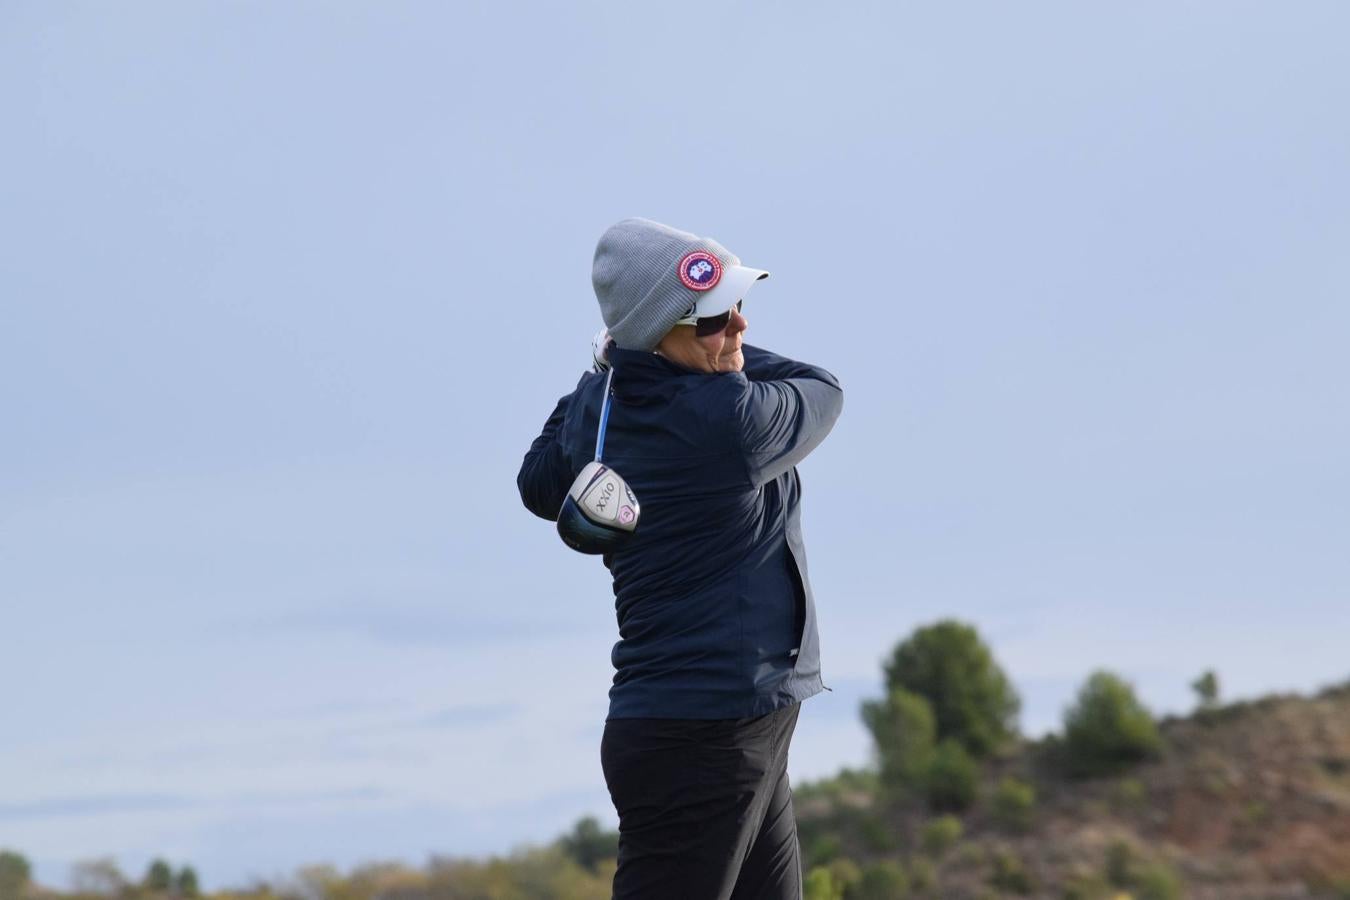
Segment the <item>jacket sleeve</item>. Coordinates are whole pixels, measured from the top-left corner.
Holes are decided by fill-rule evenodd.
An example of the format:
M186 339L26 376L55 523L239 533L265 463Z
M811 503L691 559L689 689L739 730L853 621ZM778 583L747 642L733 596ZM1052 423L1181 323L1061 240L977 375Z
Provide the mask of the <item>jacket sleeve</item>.
M524 458L517 479L518 487L523 504L534 514L549 521L555 521L572 479L565 452L557 436L573 395L569 394L560 399Z
M744 364L742 372L748 380L747 388L737 402L735 418L736 438L744 455L751 481L757 487L773 480L803 460L829 433L842 410L843 392L836 377L820 367L795 361L751 345L743 345Z

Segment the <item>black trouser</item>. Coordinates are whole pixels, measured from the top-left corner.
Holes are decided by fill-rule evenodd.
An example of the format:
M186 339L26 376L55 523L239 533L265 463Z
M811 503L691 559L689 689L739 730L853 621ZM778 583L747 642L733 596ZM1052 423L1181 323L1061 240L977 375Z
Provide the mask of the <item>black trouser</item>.
M801 706L798 702L767 715L741 719L706 720L637 718L608 720L601 744L602 766L610 795L619 816L619 852L613 892L614 900L729 900L801 900L802 884L796 829L786 768L789 746Z

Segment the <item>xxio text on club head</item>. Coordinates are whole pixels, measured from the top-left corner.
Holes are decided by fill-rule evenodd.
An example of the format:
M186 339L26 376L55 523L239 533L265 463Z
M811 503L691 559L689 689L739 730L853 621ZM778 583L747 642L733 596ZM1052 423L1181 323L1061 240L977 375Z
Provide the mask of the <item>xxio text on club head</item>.
M579 552L595 554L610 552L636 531L640 515L640 505L624 479L603 463L593 460L582 469L569 490L558 519L558 531L565 543Z

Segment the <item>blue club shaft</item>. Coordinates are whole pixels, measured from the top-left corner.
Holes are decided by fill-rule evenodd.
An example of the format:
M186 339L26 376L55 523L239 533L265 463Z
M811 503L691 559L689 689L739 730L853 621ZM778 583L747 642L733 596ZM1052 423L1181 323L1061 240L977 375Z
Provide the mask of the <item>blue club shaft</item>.
M611 387L614 370L611 365L607 376L597 439L595 461L598 462L602 461L603 450L611 397Z

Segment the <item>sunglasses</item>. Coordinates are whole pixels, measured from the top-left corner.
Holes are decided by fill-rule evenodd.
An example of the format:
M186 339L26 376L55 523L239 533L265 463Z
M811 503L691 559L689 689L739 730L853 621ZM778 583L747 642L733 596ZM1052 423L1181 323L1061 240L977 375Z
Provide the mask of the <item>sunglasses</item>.
M699 337L710 336L724 331L728 326L732 311L738 312L742 309L743 300L738 300L732 308L725 312L716 316L702 317L687 316L678 320L676 324L691 325L695 326L695 334Z

